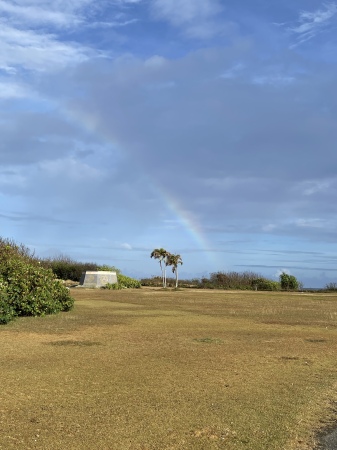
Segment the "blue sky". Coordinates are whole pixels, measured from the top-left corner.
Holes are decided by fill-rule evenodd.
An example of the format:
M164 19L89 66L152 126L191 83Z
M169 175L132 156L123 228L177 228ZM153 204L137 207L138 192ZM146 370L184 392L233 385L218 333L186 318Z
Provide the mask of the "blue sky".
M181 277L203 276L215 271L253 271L275 279L283 269L294 275L308 287L319 287L337 279L337 213L336 209L337 169L337 3L316 1L231 0L0 0L0 216L1 236L24 243L42 257L64 254L78 260L116 265L127 275L140 277L160 274L158 264L149 257L156 246L181 254L184 264L181 270Z

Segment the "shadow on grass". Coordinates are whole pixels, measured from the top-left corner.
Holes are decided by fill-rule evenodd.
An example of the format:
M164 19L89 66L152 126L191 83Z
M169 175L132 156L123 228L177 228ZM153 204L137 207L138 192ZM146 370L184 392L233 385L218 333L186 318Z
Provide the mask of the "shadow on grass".
M89 341L85 341L67 340L60 340L62 341L57 341L45 343L48 345L59 346L96 346L103 345L103 344L99 342Z

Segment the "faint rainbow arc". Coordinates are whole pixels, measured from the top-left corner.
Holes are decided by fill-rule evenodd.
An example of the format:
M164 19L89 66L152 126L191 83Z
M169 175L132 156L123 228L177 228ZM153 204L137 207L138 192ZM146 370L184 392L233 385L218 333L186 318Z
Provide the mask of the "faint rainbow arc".
M159 182L154 180L152 176L147 173L151 181L151 185L155 194L159 195L164 202L166 206L183 226L186 231L192 238L200 250L207 254L209 258L212 252L210 244L204 235L199 223L197 221L187 210L183 208L177 199L162 186ZM108 143L113 145L118 148L119 146L117 142L107 132L100 129L99 124L96 117L92 115L87 111L76 111L68 109L66 111L62 111L68 118L70 120L83 129L92 133ZM145 168L143 173L146 173ZM128 152L124 149L127 154Z
M187 232L197 244L199 248L205 252L210 252L210 245L207 240L203 233L199 224L195 218L185 209L181 206L180 202L158 183L154 183L154 188L163 200L166 206L173 214L182 225Z

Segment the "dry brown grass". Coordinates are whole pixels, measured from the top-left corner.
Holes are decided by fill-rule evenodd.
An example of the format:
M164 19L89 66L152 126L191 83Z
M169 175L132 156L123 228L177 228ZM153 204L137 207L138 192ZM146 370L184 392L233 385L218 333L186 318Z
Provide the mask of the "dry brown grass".
M74 290L75 308L72 312L41 318L23 318L0 328L1 367L0 416L0 449L34 449L165 450L212 449L286 450L314 448L314 434L323 419L330 417L329 402L337 399L337 295L207 291L168 291L149 289L130 291Z

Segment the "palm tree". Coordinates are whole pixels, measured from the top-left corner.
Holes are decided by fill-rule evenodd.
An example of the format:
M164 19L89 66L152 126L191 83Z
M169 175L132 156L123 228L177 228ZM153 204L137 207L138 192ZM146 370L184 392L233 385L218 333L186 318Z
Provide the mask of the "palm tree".
M159 260L160 268L161 268L162 276L163 287L166 288L166 268L168 259L170 255L170 253L161 247L160 249L154 249L151 254L151 258L154 258ZM164 265L162 264L164 261Z
M181 265L183 264L181 256L178 254L169 254L167 258L166 265L168 266L172 266L172 272L175 274L176 278L176 284L175 286L177 289L178 285L178 267L179 263Z

